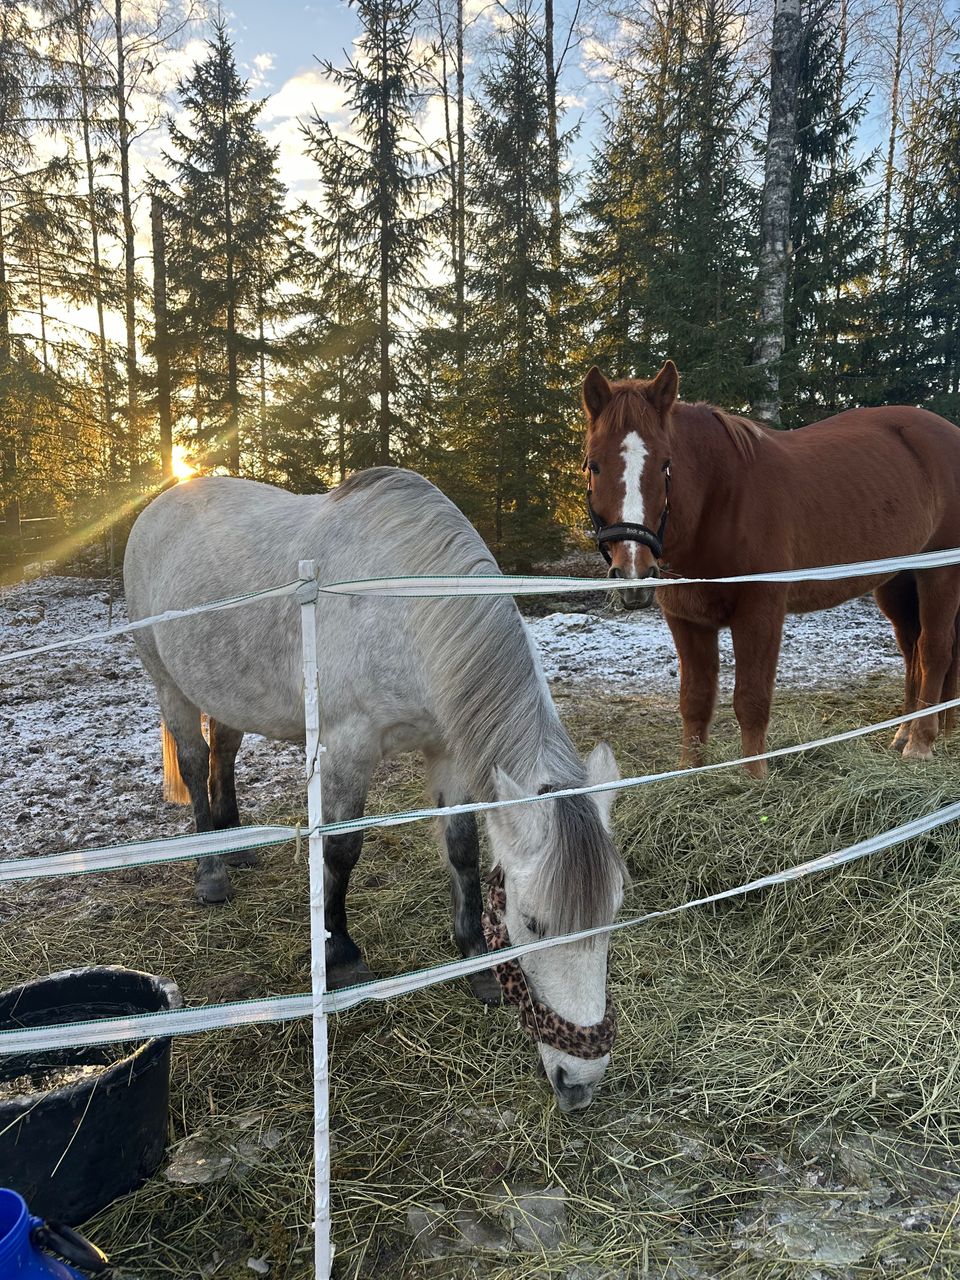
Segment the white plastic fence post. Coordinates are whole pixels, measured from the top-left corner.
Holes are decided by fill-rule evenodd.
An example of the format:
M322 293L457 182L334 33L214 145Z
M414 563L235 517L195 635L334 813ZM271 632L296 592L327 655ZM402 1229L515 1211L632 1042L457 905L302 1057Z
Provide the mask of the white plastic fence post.
M316 1280L330 1280L333 1251L331 1239L328 1041L326 1015L322 1006L326 989L325 952L326 934L324 914L324 862L323 837L317 832L322 822L322 803L320 758L324 749L320 741L320 711L316 617L317 584L315 561L299 561L302 646L305 724L307 792L309 833L308 841L310 897L311 967L313 1005L313 1036L315 1156L315 1260Z

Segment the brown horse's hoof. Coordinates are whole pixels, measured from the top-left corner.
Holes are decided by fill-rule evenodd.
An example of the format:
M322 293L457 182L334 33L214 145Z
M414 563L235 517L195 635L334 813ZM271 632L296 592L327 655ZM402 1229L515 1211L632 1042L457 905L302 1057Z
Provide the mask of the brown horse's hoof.
M493 1007L502 1004L502 991L495 975L491 970L484 970L467 975L467 980L474 997L486 1006Z
M903 759L908 761L925 762L931 761L935 755L932 747L915 745L908 743L903 750Z
M890 750L898 754L903 754L907 745L908 739L906 736L902 736L898 733L890 743Z
M195 889L197 901L201 904L210 906L221 905L229 901L233 897L234 891L225 871L218 875L208 876L197 880Z
M258 868L261 864L261 857L256 849L246 849L232 852L225 855L225 860L228 866L236 868Z

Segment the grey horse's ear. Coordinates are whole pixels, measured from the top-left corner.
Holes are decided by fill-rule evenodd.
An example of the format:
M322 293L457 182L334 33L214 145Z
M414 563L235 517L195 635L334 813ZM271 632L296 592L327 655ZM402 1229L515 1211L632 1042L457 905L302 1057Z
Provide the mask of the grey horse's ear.
M588 785L594 786L612 783L620 780L621 774L612 750L606 742L600 742L587 758L586 767ZM592 797L598 806L603 823L609 829L612 809L619 791L611 790L595 793Z
M526 794L520 785L504 770L498 766L494 766L492 775L494 795L496 799L500 801L517 800L523 798Z
M509 851L501 850L499 856L521 855L525 852L535 848L539 837L539 806L535 803L513 805L488 811L488 821L493 832L509 847ZM527 796L527 792L504 770L497 766L492 771L494 798L499 801L517 801Z

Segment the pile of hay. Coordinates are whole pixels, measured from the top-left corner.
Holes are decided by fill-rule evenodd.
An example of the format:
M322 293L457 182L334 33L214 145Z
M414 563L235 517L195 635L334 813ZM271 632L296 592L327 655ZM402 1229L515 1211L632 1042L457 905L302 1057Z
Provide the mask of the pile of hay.
M610 976L620 1008L621 1035L598 1103L580 1119L559 1116L511 1011L485 1012L460 984L357 1009L332 1021L333 1204L338 1276L391 1280L622 1280L629 1278L947 1276L960 1270L957 1079L960 1000L957 971L960 828L948 827L844 869L617 935ZM129 1277L310 1277L312 1113L309 1027L296 1025L192 1036L175 1045L172 1169L89 1227ZM617 826L633 877L625 909L632 914L675 904L852 843L957 799L957 756L944 752L928 767L907 766L872 740L787 760L763 784L727 772L626 792L617 805ZM188 869L168 867L24 887L5 908L0 927L0 984L83 961L121 961L177 978L189 1003L307 989L306 873L291 847L266 854L264 869L241 875L236 902L214 913L192 906ZM394 972L451 957L446 895L430 831L417 825L373 834L357 872L352 927L376 973ZM628 772L673 763L677 733L674 707L633 698L590 700L570 693L561 705L582 746L591 746L603 728ZM868 696L780 699L774 737L782 744L887 715L896 695L884 686ZM421 798L418 772L406 761L386 773L371 807L407 808ZM714 752L736 754L736 735L724 717ZM302 815L291 804L256 818L287 821Z

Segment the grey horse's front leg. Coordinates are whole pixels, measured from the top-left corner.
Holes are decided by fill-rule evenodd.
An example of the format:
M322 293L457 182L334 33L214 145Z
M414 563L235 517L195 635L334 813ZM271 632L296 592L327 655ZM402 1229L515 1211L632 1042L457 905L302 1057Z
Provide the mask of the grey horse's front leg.
M331 988L354 984L372 976L348 930L346 901L351 874L361 855L363 844L363 832L349 832L344 834L326 837L324 841L324 878L325 924L329 937L326 944L327 985ZM378 759L371 751L358 750L356 743L367 743L371 737L368 725L352 723L342 727L341 732L329 735L321 764L324 820L328 822L348 821L362 816L371 778Z
M484 954L487 950L481 923L483 905L480 878L480 848L476 817L472 814L458 814L443 821L442 828L445 848L450 870L452 918L454 935L459 950L464 957ZM499 985L492 970L483 970L467 976L473 995L486 1004L499 1004L501 997Z
M346 898L351 873L362 852L363 832L354 832L339 836L327 837L324 842L324 864L325 922L329 937L326 943L326 963L327 985L331 989L360 982L371 975L359 948L350 936L347 925Z

